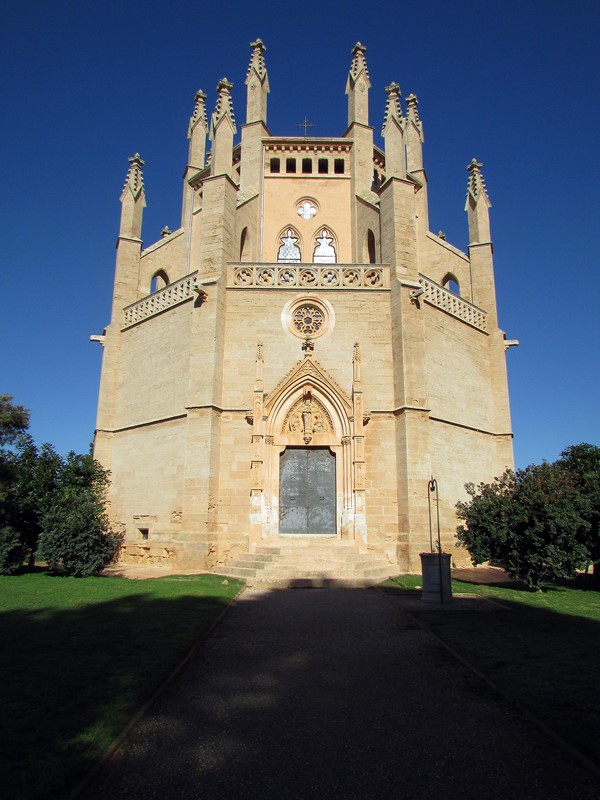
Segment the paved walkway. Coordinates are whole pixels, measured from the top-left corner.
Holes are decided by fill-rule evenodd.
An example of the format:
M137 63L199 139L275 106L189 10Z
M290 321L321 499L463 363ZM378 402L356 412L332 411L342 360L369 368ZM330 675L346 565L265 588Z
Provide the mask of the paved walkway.
M83 794L87 798L199 798L282 800L378 798L488 800L550 800L562 798L599 798L598 783L518 714L491 693L427 633L416 627L397 601L372 590L328 589L282 590L247 590L112 760Z

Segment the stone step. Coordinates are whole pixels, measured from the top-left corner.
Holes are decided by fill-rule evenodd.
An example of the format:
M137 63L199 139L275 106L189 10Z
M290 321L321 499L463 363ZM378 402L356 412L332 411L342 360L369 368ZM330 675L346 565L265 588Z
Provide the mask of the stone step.
M386 579L397 571L383 556L370 552L362 552L356 543L335 539L321 540L300 539L295 541L271 543L257 546L254 553L242 553L227 563L223 570L228 575L246 580L251 585L295 585L296 580L309 585L321 585L325 580L328 585L332 581L354 586L372 585Z
M243 566L256 564L264 565L289 563L309 567L313 565L349 567L356 565L366 566L371 564L375 566L384 563L381 558L372 554L364 554L357 553L341 555L323 552L308 555L301 553L280 555L256 553L255 554L247 553L238 554L235 559L231 559L228 563Z

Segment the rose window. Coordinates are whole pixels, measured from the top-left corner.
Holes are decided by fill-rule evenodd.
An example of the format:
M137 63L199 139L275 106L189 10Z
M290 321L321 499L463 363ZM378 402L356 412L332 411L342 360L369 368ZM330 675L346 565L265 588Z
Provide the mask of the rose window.
M335 323L335 312L330 302L323 298L315 298L309 295L291 298L282 309L281 320L284 329L293 336L305 340L317 340L331 332ZM316 275L316 270L310 270L311 276Z
M324 314L320 309L313 305L306 304L301 306L295 310L292 316L292 323L297 332L305 336L309 336L318 333L324 323Z

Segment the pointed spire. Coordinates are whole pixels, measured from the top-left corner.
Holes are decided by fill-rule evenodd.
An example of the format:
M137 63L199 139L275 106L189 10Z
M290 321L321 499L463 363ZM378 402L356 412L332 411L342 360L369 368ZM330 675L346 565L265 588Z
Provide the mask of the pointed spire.
M208 127L205 102L206 98L206 94L200 89L195 93L195 104L193 113L190 119L188 130L188 139L191 139L195 128L200 124L207 131Z
M402 112L400 102L400 85L396 82L394 82L385 88L387 98L382 129L382 136L385 136L387 127L394 123L402 128L403 123Z
M386 166L386 177L393 177L402 178L406 177L406 164L404 140L404 132L405 122L402 116L400 101L400 88L398 82L394 82L385 88L387 99L382 130L382 134L385 144Z
M407 171L413 174L423 170L423 166L422 145L424 140L423 131L423 126L419 116L418 107L418 100L415 94L410 94L406 99L407 112L405 130L407 150Z
M217 88L218 96L215 110L211 118L210 135L210 141L214 140L216 129L225 117L229 120L233 133L236 133L235 119L231 95L231 91L233 84L225 77L219 81Z
M253 49L245 82L247 89L247 105L246 124L261 121L266 124L267 116L267 96L270 91L268 76L264 55L266 47L260 38L249 44Z
M128 159L130 164L120 199L122 206L119 237L141 239L141 234L143 209L146 205L142 168L144 163L138 152Z
M128 170L121 196L121 203L127 198L128 189L135 202L141 194L144 194L144 186L142 168L145 162L141 158L139 153L136 153L128 159L130 166Z
M351 52L353 58L349 73L348 81L351 82L356 83L361 73L364 73L369 89L371 85L370 83L368 69L364 55L367 48L359 42L357 42Z
M348 97L348 125L350 126L354 123L368 125L368 91L371 86L365 56L366 47L358 41L351 52L353 57L350 68L346 86L346 93Z
M182 227L189 225L193 198L193 188L188 184L192 176L199 171L204 169L206 152L206 138L208 127L205 102L206 98L205 94L200 88L195 95L194 109L188 125L188 136L189 144L187 165L184 173L183 180Z
M226 78L222 78L217 85L218 96L215 110L211 118L209 139L213 142L212 155L212 174L231 174L232 162L233 137L236 132L235 120L231 94L232 84Z
M421 124L418 111L418 97L412 93L406 97L407 113L407 119L420 128Z
M469 173L465 210L468 214L469 236L470 244L486 244L491 242L489 216L489 209L491 205L481 170L482 164L474 158L466 168Z
M188 161L188 168L191 167L195 170L200 170L204 168L206 144L206 136L208 129L205 101L207 97L202 90L198 90L195 95L195 103L193 113L190 119L188 129L189 150Z
M465 209L468 212L470 203L477 204L482 197L488 208L492 206L488 196L484 179L481 170L483 164L473 158L466 168L469 172L469 176L467 190L467 199Z
M263 54L266 50L266 47L260 38L259 38L249 44L253 49L250 62L248 69L245 83L248 85L251 79L251 73L255 73L257 78L261 83L267 80L267 72Z

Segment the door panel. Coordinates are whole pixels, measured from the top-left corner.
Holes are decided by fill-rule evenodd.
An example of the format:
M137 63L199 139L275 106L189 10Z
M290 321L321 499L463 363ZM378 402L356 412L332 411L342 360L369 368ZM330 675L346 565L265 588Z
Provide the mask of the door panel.
M326 448L288 448L280 455L280 519L279 532L283 534L311 534L336 535L336 499L335 456Z

